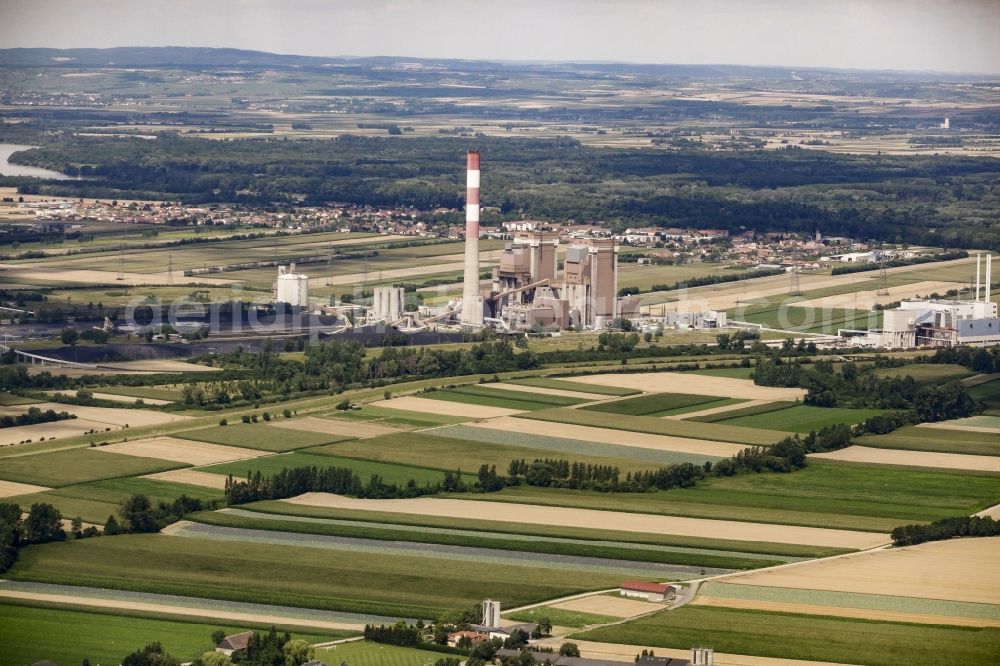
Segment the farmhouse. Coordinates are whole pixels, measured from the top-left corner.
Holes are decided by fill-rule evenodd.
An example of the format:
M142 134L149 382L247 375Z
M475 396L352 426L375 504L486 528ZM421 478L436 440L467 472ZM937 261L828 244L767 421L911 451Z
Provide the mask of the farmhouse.
M247 631L225 637L216 647L216 652L220 652L230 657L235 651L246 649L253 632Z
M490 639L490 635L487 632L463 630L464 631L458 631L448 634L447 639L447 645L450 647L466 647L464 646L473 647Z
M620 596L632 598L637 598L655 602L663 602L674 598L677 590L674 586L666 584L652 583L637 581L625 581L620 586Z

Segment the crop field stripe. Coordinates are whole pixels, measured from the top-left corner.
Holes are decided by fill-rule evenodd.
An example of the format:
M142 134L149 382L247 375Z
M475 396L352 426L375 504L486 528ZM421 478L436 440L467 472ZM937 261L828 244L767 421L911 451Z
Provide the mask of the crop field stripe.
M607 444L559 437L517 433L503 430L472 426L456 425L434 430L435 435L482 442L549 451L564 454L571 459L574 453L597 457L628 459L650 463L650 467L667 465L685 462L700 464L721 459L721 457L702 454L690 454L633 446Z
M1000 438L993 434L968 431L942 431L930 428L919 428L910 426L900 429L886 435L866 436L856 439L855 443L866 447L974 455L1000 456Z
M508 614L506 619L529 623L537 623L545 617L555 626L579 628L589 625L606 624L619 620L620 618L611 616L567 610L550 607L537 607Z
M49 452L40 452L34 455L7 458L0 467L0 479L56 487L89 481L133 476L188 467L187 464L151 458L143 458L108 452L98 452L83 447Z
M789 401L777 401L773 402L739 409L735 409L721 413L702 416L695 416L687 420L705 423L714 423L740 417L757 415L782 410L796 405L797 403Z
M638 394L642 391L617 387L598 385L581 386L578 382L549 377L536 377L505 380L508 384L521 384L543 388L551 388L612 396L626 396Z
M466 575L456 577L450 568L428 568L421 556L368 554L365 558L331 558L328 550L243 542L236 550L231 542L178 538L156 534L120 536L32 546L23 550L16 564L4 575L8 579L260 603L417 618L435 617L441 612L478 603L485 596L501 598L513 606L617 585L621 576L574 570L540 569L525 565L467 562L461 566ZM474 589L466 583L470 578L478 581Z
M277 515L377 522L394 526L457 528L479 532L511 534L522 536L560 537L578 540L602 540L633 544L703 549L730 552L737 556L749 553L786 558L807 558L824 557L852 552L848 549L760 541L747 542L707 537L692 537L664 534L647 534L610 530L494 522L474 519L456 519L388 512L375 512L293 504L281 501L261 501L245 505L252 510Z
M727 418L720 424L756 428L776 428L788 431L806 433L819 430L828 426L843 423L854 425L874 416L883 414L885 410L877 409L855 409L831 407L818 407L807 405L794 405L780 410L747 416L738 416Z
M284 452L352 439L350 435L343 435L320 433L297 430L277 430L268 426L266 422L255 424L236 423L229 425L212 427L199 430L189 430L175 434L178 438L224 445L228 445L273 452Z
M326 454L316 455L299 451L291 453L202 467L198 471L226 475L231 474L237 478L245 478L248 471L261 470L264 475L275 474L286 468L309 467L329 468L334 467L348 467L354 470L364 483L374 474L381 476L386 483L405 483L411 479L415 480L420 485L437 483L443 480L443 472L432 469L378 462L370 462L353 458L347 458Z
M556 408L521 414L516 417L536 420L615 429L645 433L751 445L769 445L781 440L790 433L785 432L725 425L712 423L706 424L637 416L626 419L616 418L610 415L587 411L580 409L562 409Z
M420 394L420 398L483 406L525 411L550 408L550 404L506 398L499 396L491 396L465 393L452 389L444 389Z
M228 634L246 630L246 626L227 622L189 621L144 618L106 613L94 609L74 610L44 608L6 601L0 604L0 626L4 627L4 649L0 651L0 666L22 666L45 658L62 663L79 663L86 657L94 663L117 664L131 652L155 641L162 642L166 651L185 661L189 661L214 648L211 639L212 631L221 628ZM338 632L299 634L295 636L311 641L328 640L337 636Z
M706 405L720 400L719 396L710 396L690 394L664 393L656 393L638 397L586 406L582 408L587 410L632 416L651 415L660 412L665 412L695 406Z
M304 548L340 551L354 555L417 555L422 558L450 562L452 567L471 562L503 564L528 564L541 569L604 573L636 577L657 576L664 578L680 577L700 574L697 566L688 568L655 562L619 560L588 556L522 551L511 551L494 548L382 540L276 530L228 527L183 521L174 524L166 531L171 537L241 543L266 544ZM723 568L710 573L728 573Z
M587 401L581 398L521 391L504 388L494 388L489 384L460 385L454 389L446 389L450 392L514 400L552 406L568 406L577 404Z
M894 596L845 591L837 592L809 589L802 589L710 582L699 588L699 595L738 599L782 602L842 608L855 608L882 611L1000 620L1000 605Z
M208 525L370 539L451 545L564 555L690 566L738 569L768 566L786 561L769 556L749 555L738 557L724 551L710 551L706 549L681 549L615 542L536 537L499 533L484 533L467 530L454 530L384 524L360 521L340 521L328 519L297 517L283 517L239 510L229 510L222 512L203 512L189 516L190 520Z
M991 663L1000 651L1000 629L988 628L949 627L747 610L728 609L689 605L682 608L653 615L617 625L599 628L569 636L583 640L685 649L710 642L717 652L779 658L842 663L862 663L877 666L909 666L926 661L929 649L948 655L948 659L957 663L982 664Z

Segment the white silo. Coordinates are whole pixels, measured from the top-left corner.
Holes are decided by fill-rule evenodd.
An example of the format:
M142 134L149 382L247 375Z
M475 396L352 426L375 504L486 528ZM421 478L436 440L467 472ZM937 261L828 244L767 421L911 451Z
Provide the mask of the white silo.
M294 262L287 267L279 265L275 299L277 303L286 303L294 307L308 307L308 276L295 271L296 266Z

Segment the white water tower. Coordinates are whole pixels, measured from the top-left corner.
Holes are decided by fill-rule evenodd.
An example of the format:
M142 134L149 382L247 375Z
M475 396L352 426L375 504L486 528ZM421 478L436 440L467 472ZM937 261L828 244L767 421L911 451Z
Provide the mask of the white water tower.
M296 266L294 262L287 267L279 266L275 295L275 302L280 303L286 303L294 307L308 307L308 276L295 271Z

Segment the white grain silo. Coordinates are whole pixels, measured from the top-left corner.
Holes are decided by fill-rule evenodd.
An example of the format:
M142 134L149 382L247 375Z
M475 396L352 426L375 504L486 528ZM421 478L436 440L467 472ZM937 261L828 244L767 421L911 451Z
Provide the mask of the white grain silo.
M286 303L294 307L308 307L308 276L295 271L294 261L289 267L279 266L275 301L279 303Z
M405 311L405 292L403 287L375 287L373 294L373 316L376 321L381 321L392 322L398 320L402 316Z

